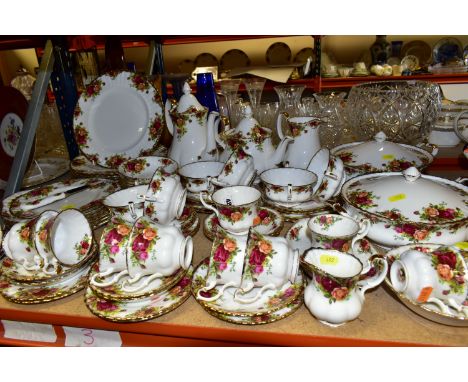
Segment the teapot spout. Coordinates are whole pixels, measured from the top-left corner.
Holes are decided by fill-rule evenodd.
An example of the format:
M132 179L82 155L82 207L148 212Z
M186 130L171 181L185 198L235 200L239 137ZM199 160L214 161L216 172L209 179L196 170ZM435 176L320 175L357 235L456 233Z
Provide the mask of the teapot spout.
M283 160L285 156L287 147L289 143L293 141L293 137L285 136L278 145L272 158L272 162L270 163L272 167L277 167Z
M170 134L173 135L174 131L174 129L172 121L170 114L170 110L172 106L171 101L170 103L169 97L166 101L165 106L165 111L164 109L165 115L166 125Z

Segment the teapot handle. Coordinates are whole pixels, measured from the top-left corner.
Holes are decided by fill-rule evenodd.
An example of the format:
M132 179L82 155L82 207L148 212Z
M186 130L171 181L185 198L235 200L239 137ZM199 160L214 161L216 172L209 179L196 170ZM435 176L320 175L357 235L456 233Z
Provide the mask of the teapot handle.
M376 255L370 259L371 264L372 264L381 271L376 275L358 282L358 286L357 290L363 302L365 298L364 294L367 290L375 287L382 283L385 278L387 274L388 268L388 264L386 259L380 255ZM378 266L381 265L382 269Z
M280 112L277 118L277 125L276 125L278 137L279 137L281 141L285 138L285 135L283 134L282 127L282 123L283 117L286 118L289 116L287 112Z
M164 113L165 113L166 125L170 134L171 134L172 137L174 134L174 129L172 121L170 115L170 110L172 106L171 102L169 98L168 97L165 104Z

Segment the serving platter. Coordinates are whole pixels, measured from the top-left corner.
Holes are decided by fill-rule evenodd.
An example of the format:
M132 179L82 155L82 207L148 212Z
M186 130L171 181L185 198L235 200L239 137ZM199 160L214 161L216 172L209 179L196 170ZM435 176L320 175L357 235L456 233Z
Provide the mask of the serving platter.
M140 156L151 155L156 147L163 129L163 107L159 93L149 80L137 73L121 71L123 72L111 72L99 77L91 83L81 95L76 106L74 116L74 131L75 139L80 149L89 160L101 166L111 168L117 168L123 161Z

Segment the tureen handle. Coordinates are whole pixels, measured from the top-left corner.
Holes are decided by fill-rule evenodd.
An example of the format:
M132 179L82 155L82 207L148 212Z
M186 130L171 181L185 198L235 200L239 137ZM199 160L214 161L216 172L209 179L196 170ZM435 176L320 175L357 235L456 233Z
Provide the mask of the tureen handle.
M410 182L413 182L419 178L420 178L421 174L417 168L415 167L409 167L409 168L403 171L402 173L406 180Z

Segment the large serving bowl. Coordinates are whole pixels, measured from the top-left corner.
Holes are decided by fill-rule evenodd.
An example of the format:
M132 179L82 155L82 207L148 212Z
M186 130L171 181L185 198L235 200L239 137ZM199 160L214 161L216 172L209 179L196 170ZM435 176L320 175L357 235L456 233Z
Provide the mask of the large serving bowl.
M421 142L428 137L440 109L441 97L439 86L430 82L420 81L383 81L381 82L369 82L353 86L350 90L345 111L345 117L349 126L353 129L359 140L365 141L370 139L380 131L384 132L390 141L414 144Z
M388 141L384 132L381 131L375 135L374 140L363 142L356 142L344 144L336 147L331 150L332 154L340 158L344 164L346 173L349 178L368 173L387 172L400 172L410 167L414 166L420 171L428 166L433 160L438 151L437 147L433 146L432 154L419 147L398 143Z
M395 172L361 175L347 181L343 186L341 194L345 203L345 208L350 215L358 219L367 218L371 221L371 227L367 235L368 238L383 246L392 247L416 243L431 243L449 245L465 241L468 228L468 188L456 182L433 176L421 175L415 167L411 167L400 173Z

